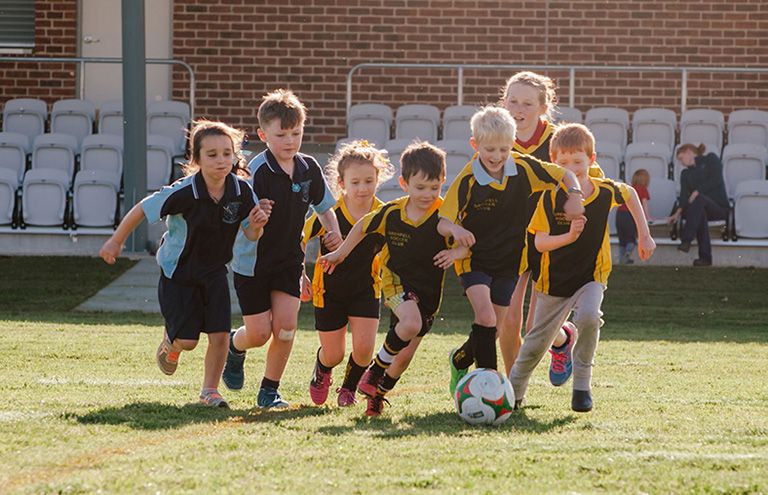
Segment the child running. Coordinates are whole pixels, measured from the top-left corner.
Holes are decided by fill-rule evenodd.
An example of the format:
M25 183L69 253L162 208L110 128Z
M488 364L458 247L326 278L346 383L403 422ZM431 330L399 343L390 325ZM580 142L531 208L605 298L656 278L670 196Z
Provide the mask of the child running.
M536 281L537 302L533 326L527 334L509 377L516 396L516 409L522 406L531 374L552 343L553 339L571 313L572 322L579 328L579 336L567 344L573 349L573 390L571 406L575 412L589 412L593 406L591 388L592 368L602 322L601 303L611 269L610 245L607 226L609 211L619 204L627 204L639 233L638 254L642 260L648 259L656 248L649 232L642 206L635 191L627 185L610 180L590 177L587 171L595 159L594 138L589 130L581 124L568 124L558 129L553 136L550 147L552 161L563 166L576 175L585 194L584 215L569 220L564 208L568 196L563 190L545 191L540 199L528 229L534 234L536 247L542 254L539 275Z
M356 403L355 392L361 377L371 361L379 320L381 285L379 252L382 247L382 238L372 235L364 238L350 253L343 264L338 266L332 274L325 274L320 263L316 263L311 285L305 283L311 290L315 316L315 325L320 342L309 390L312 401L318 405L325 404L332 381L332 370L344 359L347 327L352 335L352 346L341 387L337 389L339 406L346 407ZM346 237L355 223L367 214L378 209L383 204L375 195L377 187L393 176L393 168L383 153L365 141L354 141L343 146L331 159L325 171L329 184L340 196L334 209L342 236ZM315 237L324 235L325 231L315 213L305 223L303 238L304 243ZM319 255L326 255L330 250L322 244Z
M439 195L445 179L445 153L427 142L412 143L402 154L400 185L408 195L383 205L379 209L364 216L350 231L347 237L338 249L321 257L319 261L327 273L333 273L336 266L343 262L363 239L373 236L380 239L384 246L381 254L382 286L386 304L391 311L390 329L378 354L360 381L358 391L368 397L366 415L379 416L383 410L386 394L391 391L409 364L422 339L430 330L441 301L445 269L466 255L468 246L474 241L471 233L449 222L439 222L438 210L443 201ZM448 249L447 238L452 237L463 245Z
M233 331L222 380L229 389L238 390L244 386L244 363L247 349L262 346L269 342L264 373L257 398L257 406L265 408L284 408L289 406L279 392L279 385L291 352L298 323L299 298L304 258L301 242L302 231L308 209L312 206L325 230L324 242L331 250L341 243L337 219L332 209L336 201L326 185L320 165L310 156L300 152L307 110L292 92L280 89L264 96L258 111L259 137L268 147L249 162L254 191L263 200L272 203L271 220L258 242L253 242L240 234L236 240L232 265L235 286L245 325Z
M201 332L208 334L209 345L206 352L203 384L199 399L204 405L227 408L228 404L217 389L226 358L231 324L231 309L226 264L232 259L232 249L237 232L254 241L260 237L270 213L269 203L259 208L253 191L247 182L237 177L236 173L247 176L240 152L243 133L220 122L198 120L190 133L191 160L185 168L187 176L149 196L133 207L123 219L113 235L103 245L99 254L108 264L114 264L129 234L145 219L155 223L165 216L167 228L156 256L161 269L158 293L161 311L165 321L165 333L156 354L157 363L163 373L171 376L176 370L181 352L191 350L197 346Z

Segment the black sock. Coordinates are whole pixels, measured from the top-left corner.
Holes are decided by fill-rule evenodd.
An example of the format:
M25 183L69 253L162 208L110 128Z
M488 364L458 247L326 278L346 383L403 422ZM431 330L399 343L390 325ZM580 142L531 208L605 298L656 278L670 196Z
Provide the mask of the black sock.
M468 339L456 351L453 356L453 364L457 369L464 370L470 367L474 363L473 340L473 333L470 333Z
M261 384L261 388L271 388L276 390L279 388L280 382L279 380L277 381L269 379L265 377L262 380Z
M321 348L318 348L317 354L316 357L316 365L323 373L327 373L331 372L333 368L331 367L326 366L321 362L320 357L320 352Z
M388 373L384 373L383 377L379 384L377 389L379 395L383 396L394 388L400 377L395 378L391 377Z
M479 368L497 369L496 338L496 327L488 327L472 323L473 344L473 348L476 366Z
M344 381L341 387L350 390L355 390L361 378L367 367L368 366L361 366L354 361L352 354L350 354L346 367Z
M404 341L398 336L393 327L389 331L386 336L385 341L375 358L374 364L383 369L385 369L389 367L397 354L408 345L409 341Z

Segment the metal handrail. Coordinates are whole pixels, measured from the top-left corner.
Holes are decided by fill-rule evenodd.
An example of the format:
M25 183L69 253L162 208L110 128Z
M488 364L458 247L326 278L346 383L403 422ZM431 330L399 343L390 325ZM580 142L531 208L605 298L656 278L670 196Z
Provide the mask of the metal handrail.
M679 72L681 76L681 100L680 107L682 113L686 109L688 86L688 74L693 73L768 73L768 68L720 67L706 67L702 66L692 67L648 66L621 66L587 65L576 66L568 65L534 65L512 64L445 64L393 63L362 63L356 65L349 70L346 81L346 103L347 121L352 104L352 78L356 71L366 68L404 68L427 69L457 69L457 104L463 104L463 77L465 69L478 70L496 70L500 69L519 70L523 69L543 71L548 70L569 71L569 81L568 92L570 105L575 106L575 93L576 71L615 72Z
M78 92L79 98L83 99L85 95L85 82L84 71L86 63L123 63L122 58L112 57L30 57L0 56L0 62L42 62L65 63L75 63L79 64L80 75ZM191 118L194 119L195 111L195 76L191 66L184 61L173 59L146 59L146 63L152 65L179 65L186 69L189 74L189 101Z

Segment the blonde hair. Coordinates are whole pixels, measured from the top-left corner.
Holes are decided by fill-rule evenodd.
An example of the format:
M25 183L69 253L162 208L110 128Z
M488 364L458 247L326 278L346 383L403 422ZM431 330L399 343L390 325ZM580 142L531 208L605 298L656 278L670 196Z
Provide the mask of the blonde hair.
M637 169L632 176L631 181L632 186L638 186L648 187L651 179L649 172L645 169Z
M574 123L569 123L556 127L549 145L551 155L555 155L560 152L576 152L583 151L589 158L594 154L595 144L595 138L589 129L582 124Z
M476 142L492 142L490 141L514 143L516 135L516 124L509 111L501 107L490 105L481 109L473 115L470 124L472 135Z
M505 105L508 97L510 86L514 84L521 84L529 86L539 91L539 103L547 108L545 114L548 120L552 120L552 114L557 103L556 84L550 77L528 71L523 71L515 74L508 79L503 89L500 104Z
M199 119L193 122L193 126L189 134L190 160L181 167L186 176L196 173L199 169L200 156L203 139L210 136L222 136L229 137L232 143L232 148L235 160L233 164L233 172L242 177L246 178L250 176L246 164L245 160L241 152L241 146L245 135L244 131L237 129L218 121L214 121L203 119Z
M376 170L377 180L377 187L394 175L395 170L387 158L384 152L376 148L366 140L357 140L345 144L331 157L325 169L326 177L330 188L337 197L342 193L341 189L338 182L343 179L345 171L354 163L369 164L373 166Z
M304 105L292 91L281 88L267 94L262 97L262 102L259 107L257 116L260 128L263 128L275 119L280 119L281 129L291 129L304 124L306 117L306 109Z

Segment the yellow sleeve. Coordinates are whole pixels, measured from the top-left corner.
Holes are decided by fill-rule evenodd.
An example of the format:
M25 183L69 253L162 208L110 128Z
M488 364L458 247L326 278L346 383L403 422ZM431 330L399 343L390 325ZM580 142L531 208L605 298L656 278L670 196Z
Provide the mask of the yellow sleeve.
M528 227L528 231L532 234L540 232L550 233L550 225L545 206L545 201L552 202L552 192L546 191L541 195Z
M589 177L600 178L605 178L605 176L604 172L600 166L597 162L594 162L590 167L588 173Z
M377 233L383 236L386 230L386 218L388 213L399 204L396 203L388 203L367 214L361 218L363 234L365 235L373 233Z
M324 234L324 229L317 216L317 213L313 213L306 221L303 228L302 233L302 242L306 244L310 240L315 237L320 236Z
M612 202L611 208L625 204L628 202L631 196L630 188L627 184L620 182L615 182L611 181L613 187L613 191Z
M524 158L516 156L516 163L522 165L526 172L531 188L532 192L550 190L554 190L562 180L566 172L564 168L552 163L542 161L530 156Z

